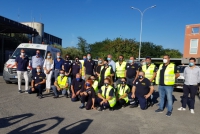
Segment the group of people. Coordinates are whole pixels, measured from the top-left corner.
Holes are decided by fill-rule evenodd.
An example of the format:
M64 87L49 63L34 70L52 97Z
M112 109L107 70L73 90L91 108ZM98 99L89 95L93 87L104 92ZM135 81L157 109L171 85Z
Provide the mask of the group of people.
M72 102L81 101L80 109L86 108L87 110L94 109L98 106L98 112L108 108L112 111L116 106L125 107L129 105L133 108L139 105L142 110L144 110L153 105L153 101L154 85L157 84L160 98L159 107L155 112L163 112L165 103L166 100L167 110L166 116L171 116L173 108L173 86L175 83L175 79L180 75L176 65L170 62L170 55L164 55L162 65L161 63L158 69L151 61L151 57L146 57L146 58L141 65L134 63L134 58L132 55L127 62L125 61L123 55L120 55L116 64L112 59L112 55L109 54L106 58L98 58L98 64L96 65L90 53L83 57L83 59L79 61L79 57L75 57L74 62L71 61L70 57L67 53L63 59L58 51L56 59L52 59L52 54L49 52L44 60L41 56L39 50L36 51L36 55L32 57L30 66L32 67L32 76L31 87L29 90L28 83L27 66L29 66L29 60L26 56L24 49L21 49L21 55L16 58L15 64L17 68L19 93L21 93L21 76L24 75L25 83L25 92L30 93L36 92L39 99L43 98L43 90L46 89L46 93L50 93L50 90L53 90L54 98L59 98L60 93L61 94L71 99ZM200 75L200 71L199 67L195 66L196 60L195 58L190 58L189 65L184 71L185 81L183 91L183 100L182 107L177 110L186 110L186 105L189 93L190 93L190 109L191 113L194 113L194 108L195 94L197 91ZM55 79L53 84L52 81L52 77L53 73Z

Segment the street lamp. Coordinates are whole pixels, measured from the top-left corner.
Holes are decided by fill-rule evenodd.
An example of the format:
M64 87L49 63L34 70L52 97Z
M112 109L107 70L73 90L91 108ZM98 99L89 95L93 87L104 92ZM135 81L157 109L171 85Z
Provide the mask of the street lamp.
M141 50L141 46L142 34L142 26L143 16L146 10L147 11L149 9L154 8L157 6L155 5L152 6L147 8L142 12L140 9L133 7L130 8L133 9L138 10L141 14L141 22L140 35L140 40L139 51L139 55L138 60L140 61Z

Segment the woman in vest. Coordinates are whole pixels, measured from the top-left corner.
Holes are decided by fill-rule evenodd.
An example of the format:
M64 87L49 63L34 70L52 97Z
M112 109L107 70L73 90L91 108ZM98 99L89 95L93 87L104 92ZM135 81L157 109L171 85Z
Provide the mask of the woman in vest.
M101 68L100 75L99 76L100 82L100 86L103 86L104 84L104 79L108 76L112 76L113 77L114 76L114 72L112 68L112 66L111 68L108 64L108 60L106 60L108 59L104 60L104 63L102 67Z
M92 75L92 76L89 77L89 79L93 81L92 87L94 88L95 94L98 94L98 81L94 78L96 77Z
M49 52L47 55L43 65L44 72L46 76L46 93L49 93L50 91L51 85L52 71L54 68L54 62L52 58L52 54Z
M128 99L128 95L130 91L130 89L128 85L126 83L126 78L121 78L121 83L117 85L117 91L116 95L117 97L117 101L120 106L121 107L125 107L128 103L129 102Z
M95 106L95 97L96 97L94 89L92 86L93 85L93 81L91 79L87 79L89 80L86 80L84 88L81 90L80 94L81 98L81 102L82 104L79 108L81 109L86 108L86 110L95 109L96 109ZM85 107L85 103L86 101L86 105Z
M98 103L100 107L99 107L98 111L102 111L104 109L109 108L111 112L112 110L113 112L113 107L115 106L116 102L116 98L115 93L113 88L110 84L110 80L106 78L105 80L104 78L104 84L101 88L100 90L99 88L98 97Z

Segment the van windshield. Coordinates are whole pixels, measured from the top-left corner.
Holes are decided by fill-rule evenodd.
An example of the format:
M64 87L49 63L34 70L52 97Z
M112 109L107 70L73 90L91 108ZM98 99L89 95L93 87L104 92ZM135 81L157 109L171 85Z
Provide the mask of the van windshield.
M179 71L179 73L183 73L186 66L177 66L177 68Z
M45 54L45 50L36 49L24 48L23 49L25 50L25 54L29 59L30 60L33 58L31 57L36 55L36 50L40 50L40 56L44 58ZM21 52L21 49L23 48L17 48L10 58L11 59L16 59L16 57L20 56Z

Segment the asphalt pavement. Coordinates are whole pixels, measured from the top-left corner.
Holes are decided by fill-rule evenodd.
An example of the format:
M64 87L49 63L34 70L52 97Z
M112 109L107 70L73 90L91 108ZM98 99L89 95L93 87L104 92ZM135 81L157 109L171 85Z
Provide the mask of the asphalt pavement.
M136 134L200 134L200 129L199 125L200 121L200 101L196 96L195 114L191 114L188 107L186 111L177 111L177 108L181 106L181 100L182 92L178 91L174 91L174 109L171 117L165 116L167 109L162 113L157 113L153 112L158 108L155 103L155 105L143 111L139 108L132 108L132 109L128 107L113 111L106 110L99 113L97 110L90 110L88 111L84 109L79 110L80 102L71 102L70 98L61 97L55 100L51 94L47 95L45 93L45 98L39 100L36 96L36 94L18 93L17 84L6 84L1 75L0 80L0 134L38 134L42 133L47 134L83 134L81 133L90 134ZM156 96L158 94L156 90ZM160 99L156 97L158 101Z

